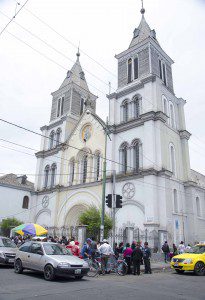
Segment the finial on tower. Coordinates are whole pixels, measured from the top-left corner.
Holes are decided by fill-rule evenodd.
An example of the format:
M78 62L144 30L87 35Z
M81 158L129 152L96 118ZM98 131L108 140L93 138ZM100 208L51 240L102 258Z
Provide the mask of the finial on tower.
M142 7L140 11L143 16L145 12L145 11L143 3L143 0L141 0L142 4Z
M76 53L77 59L77 61L79 61L80 53L79 49L80 45L80 43L79 41L78 52Z

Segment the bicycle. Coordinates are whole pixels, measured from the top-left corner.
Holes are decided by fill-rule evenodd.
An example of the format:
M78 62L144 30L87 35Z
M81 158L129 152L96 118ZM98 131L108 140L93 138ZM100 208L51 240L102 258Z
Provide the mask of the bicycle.
M124 258L120 259L121 258L116 259L116 258L114 255L110 257L109 266L110 264L110 272L113 272L121 276L125 276L126 275L128 270L128 266L127 263L126 263Z
M86 260L89 266L89 270L90 269L87 274L88 277L94 277L102 272L102 267L101 260L98 258L88 258L90 259Z

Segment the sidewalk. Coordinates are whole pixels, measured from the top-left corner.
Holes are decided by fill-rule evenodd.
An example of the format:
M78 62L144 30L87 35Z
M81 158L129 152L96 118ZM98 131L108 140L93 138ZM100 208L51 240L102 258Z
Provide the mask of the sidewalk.
M161 261L157 262L152 262L151 260L151 269L154 271L160 271L171 270L170 263L171 262L166 263ZM141 269L143 269L143 266L141 266Z

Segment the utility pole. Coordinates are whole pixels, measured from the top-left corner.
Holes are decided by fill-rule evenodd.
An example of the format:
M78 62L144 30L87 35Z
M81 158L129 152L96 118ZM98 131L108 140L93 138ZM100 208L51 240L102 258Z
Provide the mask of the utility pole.
M107 136L108 134L107 129L108 123L108 119L107 117L106 124L106 128L104 128L105 136L105 147L104 152L103 169L103 174L102 191L102 209L101 218L100 235L100 240L101 242L104 238L104 227L105 209L105 199L106 181L106 164L107 146Z
M115 191L116 175L116 170L113 170L113 183L112 187L113 185L112 193L113 195L112 200L113 198L112 205L113 210L112 212L113 228L112 233L113 231L113 250L114 248L115 242L116 226L115 222L116 206L116 195Z

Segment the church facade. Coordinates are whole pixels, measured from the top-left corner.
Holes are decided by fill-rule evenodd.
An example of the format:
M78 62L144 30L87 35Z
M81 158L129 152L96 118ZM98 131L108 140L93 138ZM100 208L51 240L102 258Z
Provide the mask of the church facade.
M188 141L191 135L186 128L184 112L185 100L175 96L172 75L172 67L173 61L161 47L156 37L156 32L151 30L144 17L145 9L141 9L142 17L139 27L134 30L133 37L128 49L117 55L118 67L118 87L115 93L108 95L109 105L109 120L108 124L111 140L107 140L107 167L106 194L121 194L123 203L122 208L115 209L116 229L115 233L116 238L128 240L137 239L147 239L153 247L157 247L165 241L178 243L182 240L192 243L196 241L205 240L205 177L190 168L189 150ZM36 193L33 198L33 203L36 207L31 213L32 220L45 226L59 230L65 230L66 226L79 226L78 216L88 207L93 205L100 208L102 199L102 163L105 153L105 124L95 112L97 97L90 92L77 54L77 61L69 72L59 89L53 95L50 124L42 127L41 149L37 154L37 164L35 188ZM108 213L113 215L110 209L106 208Z

